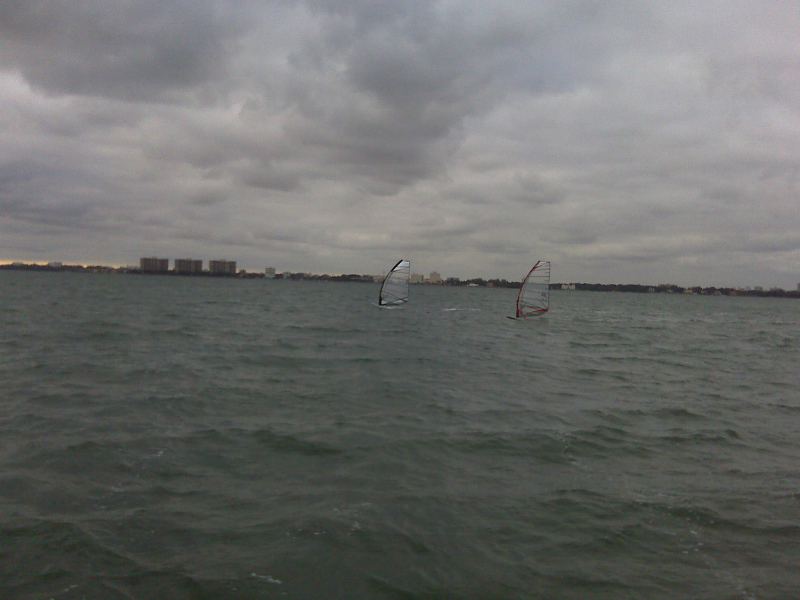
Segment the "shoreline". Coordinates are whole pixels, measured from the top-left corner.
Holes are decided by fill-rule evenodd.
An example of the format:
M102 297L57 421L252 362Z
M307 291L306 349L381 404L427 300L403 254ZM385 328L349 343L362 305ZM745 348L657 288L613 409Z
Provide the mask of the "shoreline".
M65 272L138 275L149 276L199 277L238 279L267 279L301 281L323 281L369 283L375 283L374 276L370 275L350 274L337 275L298 273L278 273L268 278L265 273L241 271L237 273L212 273L208 271L184 273L171 270L159 272L150 272L135 268L97 265L71 265L65 264L57 266L22 263L0 263L0 270L46 272ZM800 298L800 290L786 290L774 288L768 290L709 286L682 287L675 285L612 284L590 283L551 283L550 290L569 291L616 292L716 296ZM438 285L446 287L520 288L520 282L497 279L476 278L464 280L449 277L440 284L412 284L416 285Z

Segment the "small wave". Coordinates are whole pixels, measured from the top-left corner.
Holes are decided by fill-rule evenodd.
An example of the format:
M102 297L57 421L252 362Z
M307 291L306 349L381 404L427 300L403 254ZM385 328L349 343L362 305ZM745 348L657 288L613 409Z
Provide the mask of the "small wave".
M456 437L449 438L442 440L417 441L414 445L418 447L425 446L438 446L442 444L449 449L471 453L477 452L511 456L522 456L535 457L544 461L562 463L569 462L568 458L564 456L562 443L558 439L542 433L517 434L513 435L485 432L474 432Z
M208 429L194 432L177 438L193 445L199 443L226 446L233 444L254 441L258 444L273 450L312 456L318 456L340 454L341 450L332 446L302 438L296 435L277 433L268 429L249 430L241 428L232 428L228 429Z
M570 453L577 456L595 457L604 456L624 455L647 456L651 454L651 450L644 445L630 432L626 428L600 425L589 429L576 431L565 436L566 445Z
M668 407L658 409L653 412L654 416L665 417L676 417L680 419L687 419L698 420L705 419L705 417L698 413L694 412L682 407Z
M128 332L124 331L119 331L109 328L109 329L98 331L92 331L87 333L82 336L82 339L93 342L125 342L135 339L135 336Z
M649 455L650 451L630 436L625 429L615 427L599 426L592 429L569 433L545 432L528 432L515 434L479 432L448 439L444 443L451 449L469 452L477 452L509 456L517 456L531 458L546 462L561 464L572 464L582 458L614 455L637 456Z
M793 405L782 403L776 402L774 403L770 403L766 404L766 406L782 411L790 413L795 413L800 412L800 405Z
M275 578L270 575L260 575L254 572L251 572L250 576L254 578L259 579L271 584L277 585L281 585L283 582L279 579Z
M672 429L670 434L661 437L658 439L674 444L699 443L716 443L737 444L741 437L738 432L732 429L718 430L709 430L689 431Z
M251 434L258 441L271 449L312 456L319 456L340 454L341 450L325 444L302 439L296 436L284 434L278 434L271 431L262 429L256 431Z

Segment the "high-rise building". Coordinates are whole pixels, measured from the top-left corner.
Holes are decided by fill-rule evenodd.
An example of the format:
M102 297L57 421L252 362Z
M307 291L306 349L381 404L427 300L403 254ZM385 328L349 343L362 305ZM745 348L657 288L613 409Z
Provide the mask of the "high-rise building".
M174 263L175 265L175 272L182 274L193 274L202 272L202 260L197 260L189 258L183 259L175 259Z
M275 278L276 274L276 271L274 267L266 267L265 270L265 278Z
M141 271L149 273L163 273L168 272L169 266L169 259L165 258L148 257L140 258L140 267Z
M409 283L414 284L419 284L423 283L424 279L424 275L417 273L411 273L409 279Z
M442 284L442 282L441 275L437 272L431 272L429 276L428 283L436 285L438 285Z
M211 260L209 263L209 270L212 274L223 275L236 275L236 261L218 260Z

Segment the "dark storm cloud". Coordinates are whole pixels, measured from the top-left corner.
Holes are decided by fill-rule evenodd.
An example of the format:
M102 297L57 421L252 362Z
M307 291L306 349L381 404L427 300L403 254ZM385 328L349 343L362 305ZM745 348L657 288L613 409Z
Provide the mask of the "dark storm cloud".
M673 279L683 283L792 284L800 251L794 231L800 230L796 198L800 187L800 72L796 58L800 18L792 4L743 2L644 4L624 2L367 2L358 1L258 2L194 1L61 3L13 0L0 4L0 228L3 258L134 261L142 254L230 256L246 266L323 271L380 271L396 255L413 255L416 267L456 275L519 276L529 258L549 256L558 279Z
M5 63L20 70L31 84L51 94L97 95L130 100L159 98L170 92L199 86L222 74L229 48L242 26L221 3L204 0L117 2L98 1L55 3L45 0L8 0L0 9L0 35L4 40L0 55Z
M0 165L0 212L5 217L28 223L73 227L85 223L91 208L91 203L83 194L73 195L64 190L83 178L83 174L63 169L56 169L51 165L32 162L19 161ZM52 183L56 179L60 187L58 191L52 188Z

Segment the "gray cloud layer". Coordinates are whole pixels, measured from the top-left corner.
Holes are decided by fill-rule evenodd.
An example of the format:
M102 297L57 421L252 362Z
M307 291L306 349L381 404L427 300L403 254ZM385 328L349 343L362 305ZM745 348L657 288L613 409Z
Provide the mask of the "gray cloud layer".
M800 279L800 209L798 204L800 133L800 13L794 3L717 2L652 5L624 2L364 2L358 1L256 2L192 1L56 3L32 0L10 0L0 7L0 258L132 263L141 255L231 257L248 267L337 272L379 272L400 255L413 257L415 269L455 275L519 277L535 257L551 258L556 280L794 286Z

